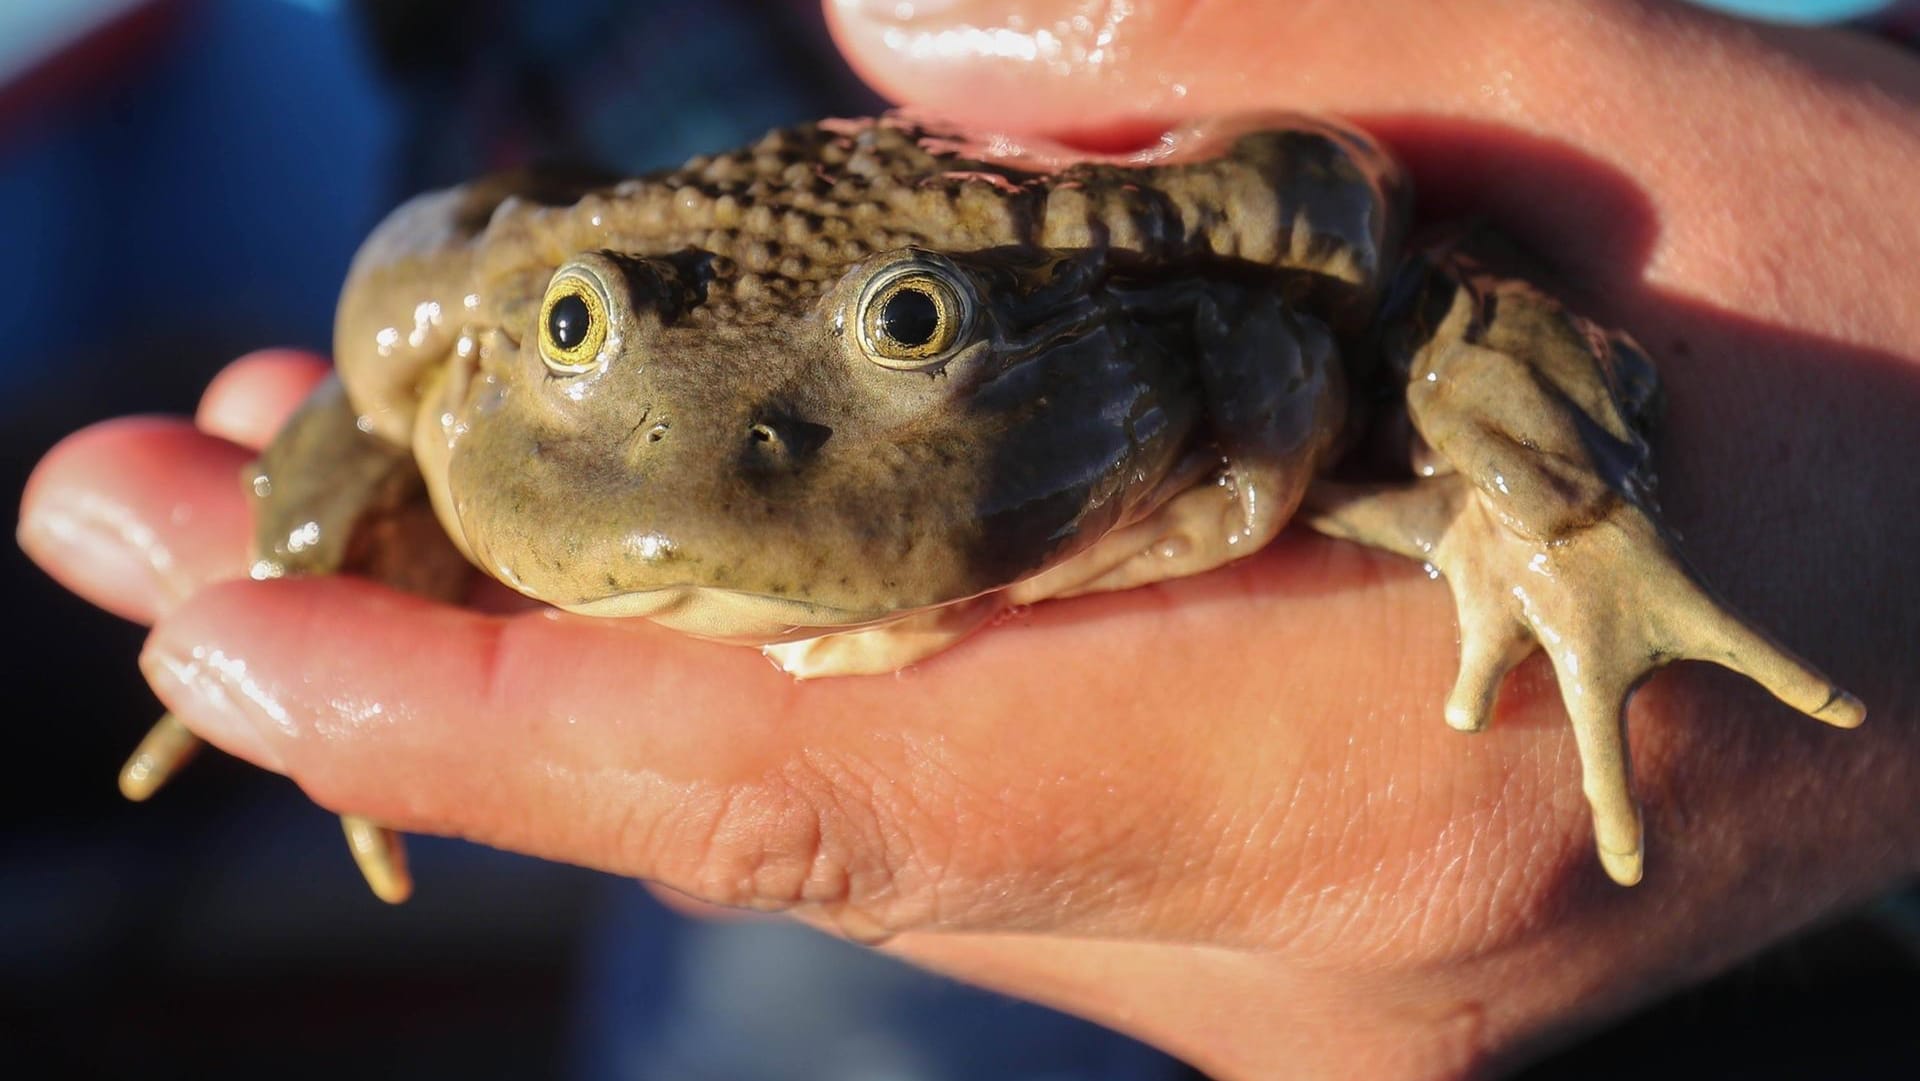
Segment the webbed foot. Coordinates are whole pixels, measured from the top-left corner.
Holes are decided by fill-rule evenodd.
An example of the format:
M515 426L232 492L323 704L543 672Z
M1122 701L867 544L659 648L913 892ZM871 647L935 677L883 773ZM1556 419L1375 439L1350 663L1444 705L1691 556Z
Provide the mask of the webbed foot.
M1597 328L1527 283L1490 274L1462 255L1443 250L1419 256L1405 270L1380 327L1383 360L1403 376L1417 469L1425 478L1405 485L1316 485L1307 498L1308 519L1315 529L1423 560L1445 576L1456 602L1461 640L1461 670L1445 705L1447 723L1466 732L1485 727L1502 677L1538 644L1549 655L1575 732L1601 860L1615 881L1632 885L1642 874L1642 817L1631 790L1624 709L1632 690L1653 670L1676 659L1707 660L1748 676L1792 708L1837 727L1852 727L1864 720L1863 704L1729 610L1688 568L1658 520L1647 431L1660 407L1654 366L1629 337Z
M1601 861L1612 879L1626 886L1641 880L1643 857L1641 816L1631 790L1624 707L1634 688L1653 670L1676 659L1710 661L1750 677L1792 708L1837 727L1856 727L1864 718L1863 704L1731 612L1692 575L1649 517L1628 503L1618 504L1614 513L1551 544L1526 537L1506 527L1463 477L1448 475L1402 487L1322 486L1310 498L1310 523L1320 531L1424 560L1444 575L1456 602L1461 643L1460 672L1444 708L1448 725L1468 733L1486 727L1503 676L1538 645L1549 655L1575 733Z

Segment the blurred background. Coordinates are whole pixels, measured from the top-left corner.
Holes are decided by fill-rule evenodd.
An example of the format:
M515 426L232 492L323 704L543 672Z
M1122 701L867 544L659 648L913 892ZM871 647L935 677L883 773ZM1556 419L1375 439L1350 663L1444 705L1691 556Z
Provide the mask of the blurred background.
M0 789L0 1066L10 1077L289 1078L355 1076L897 1081L991 1078L1122 1081L1194 1076L1175 1062L1089 1024L956 985L781 923L703 924L667 913L636 884L451 842L414 838L415 900L391 909L369 896L343 849L336 823L283 781L210 754L147 806L123 803L113 784L118 765L157 712L133 664L143 632L66 596L9 545L0 547L13 774ZM836 58L813 3L453 0L0 0L0 438L5 492L19 493L33 462L66 432L128 412L190 412L203 383L231 357L270 344L326 349L335 291L358 239L405 194L529 160L588 159L637 172L746 140L778 124L881 107ZM1823 929L1535 1068L1528 1078L1920 1077L1920 908L1892 897L1869 913ZM1883 4L1722 2L1779 17L1854 18ZM1911 6L1878 15L1883 32L1912 33L1920 22Z

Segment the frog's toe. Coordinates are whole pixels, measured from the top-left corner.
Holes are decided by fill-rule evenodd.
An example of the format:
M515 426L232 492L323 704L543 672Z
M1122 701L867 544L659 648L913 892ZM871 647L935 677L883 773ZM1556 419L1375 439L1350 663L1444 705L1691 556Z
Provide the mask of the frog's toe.
M165 713L142 740L119 773L119 788L125 797L135 802L148 799L190 760L204 744L173 713ZM406 901L413 891L402 836L363 817L341 816L342 825L354 860L373 893L383 901L396 904Z
M1302 503L1300 516L1312 529L1324 534L1431 563L1434 552L1472 492L1463 479L1453 474L1444 474L1417 483L1373 484L1320 480L1311 485Z
M1643 852L1636 841L1635 847L1628 851L1616 851L1608 848L1603 844L1598 846L1598 852L1603 868L1612 880L1623 886L1637 885L1642 880L1644 861Z
M1306 522L1317 531L1426 562L1440 570L1439 547L1473 493L1462 478L1451 473L1410 484L1356 484L1321 480L1311 487L1303 505ZM1501 607L1475 603L1477 583L1451 573L1446 576L1459 612L1461 659L1457 680L1445 703L1444 716L1448 725L1463 732L1477 732L1487 727L1500 684L1508 671L1531 653L1535 642L1526 627Z
M1580 755L1583 791L1591 810L1597 853L1604 869L1613 880L1626 887L1639 883L1643 869L1643 825L1640 807L1632 792L1630 760L1627 747L1624 706L1639 673L1628 675L1629 665L1601 663L1589 674L1570 669L1579 663L1576 655L1565 662L1556 653L1554 663Z
M1641 812L1633 796L1625 730L1625 705L1634 688L1653 670L1675 659L1707 660L1748 676L1794 709L1838 727L1853 727L1865 718L1862 703L1729 610L1693 576L1651 515L1631 501L1619 500L1603 516L1547 540L1514 528L1496 504L1452 474L1405 485L1366 488L1320 485L1309 500L1309 523L1323 532L1423 559L1445 576L1456 602L1461 642L1460 671L1445 707L1446 721L1457 730L1476 731L1487 725L1503 675L1539 644L1553 665L1577 743L1601 861L1611 878L1628 886L1640 880L1643 865Z
M195 755L201 746L201 741L173 713L165 713L147 733L120 771L118 783L123 796L131 801L143 802L154 794Z
M1749 677L1782 702L1815 719L1840 728L1858 727L1865 719L1865 704L1721 605L1703 588L1690 580L1676 584L1685 588L1666 600L1662 614L1666 638L1672 642L1675 656L1714 663Z
M1456 682L1445 703L1444 716L1448 726L1463 732L1479 732L1488 725L1499 687L1507 672L1533 651L1534 643L1523 627L1503 613L1478 606L1471 606L1456 596L1460 619L1461 659Z
M403 836L364 817L343 815L341 822L352 856L372 892L381 900L390 904L398 904L407 900L412 894L412 880L408 869Z

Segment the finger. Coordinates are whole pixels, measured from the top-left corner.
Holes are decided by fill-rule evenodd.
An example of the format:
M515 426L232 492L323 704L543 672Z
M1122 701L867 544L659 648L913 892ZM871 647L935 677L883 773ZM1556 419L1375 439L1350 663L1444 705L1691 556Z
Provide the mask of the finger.
M1079 0L967 0L926 6L836 0L827 6L836 39L857 71L890 97L975 121L997 124L1016 117L1027 130L1084 131L1142 118L1222 114L1277 107L1379 115L1432 113L1550 119L1552 100L1599 77L1632 42L1620 41L1641 4L1546 1L1519 11L1499 0L1457 0L1411 5L1314 5L1166 0L1089 11Z
M232 362L213 379L201 398L195 417L195 425L202 431L255 450L265 446L296 407L332 369L324 357L300 350L274 349L251 353Z
M1349 116L1386 139L1411 166L1427 210L1481 216L1576 274L1637 272L1644 262L1657 283L1760 318L1776 316L1853 341L1859 320L1768 281L1772 265L1793 265L1804 248L1805 219L1770 207L1822 206L1833 234L1872 238L1880 265L1901 265L1914 233L1883 237L1887 194L1904 190L1920 151L1913 125L1892 101L1864 100L1848 71L1871 70L1903 88L1917 88L1920 68L1898 68L1867 44L1757 33L1686 5L1559 0L1517 5L1488 0L1382 5L1178 1L1089 7L1074 0L962 0L934 5L834 0L828 8L836 39L854 67L884 94L907 104L978 125L1076 136L1097 146L1151 139L1169 118L1291 110ZM1817 131L1828 160L1858 162L1841 173L1803 184L1804 144ZM1875 295L1870 273L1841 265L1852 293ZM1737 181L1749 197L1731 195L1727 162L1747 162ZM1732 199L1756 212L1728 214Z
M853 66L885 94L907 105L991 129L1012 126L1102 148L1153 143L1168 119L1290 110L1352 117L1389 142L1415 173L1424 209L1486 217L1529 246L1580 266L1602 261L1589 251L1645 232L1633 224L1649 216L1642 205L1568 164L1573 156L1641 165L1652 133L1625 130L1646 73L1629 78L1621 66L1641 63L1615 44L1627 30L1595 31L1621 4L1575 5L1553 0L1520 8L1493 0L1465 0L1413 5L1310 5L1178 0L1112 8L1093 18L1074 0L1035 0L899 6L845 1L829 5L835 36ZM1554 154L1520 144L1533 136L1552 139ZM1515 160L1530 154L1558 159L1515 168ZM1591 229L1594 219L1616 223L1611 232ZM1550 184L1554 199L1538 198L1541 184Z
M964 695L927 670L924 703L971 701L965 717L950 708L903 709L893 680L843 680L796 684L752 651L694 642L644 624L530 614L499 619L432 605L352 581L256 583L207 591L158 627L141 662L164 700L211 742L266 767L289 773L321 802L409 830L456 833L541 855L659 881L703 900L747 909L813 906L863 937L897 924L920 925L989 897L936 897L936 881L977 857L982 887L1002 853L956 854L955 819L1009 844L993 825L1021 812L999 798L1012 776L993 777L993 758L975 758L972 775L957 779L951 742L974 742L1017 711L995 693ZM395 666L395 650L433 641L433 664ZM1023 767L1048 767L1045 737L1027 737ZM942 849L942 872L926 865L925 855ZM1143 837L1142 859L1163 846ZM1047 838L1062 854L1074 845ZM1055 746L1059 759L1081 749Z
M240 358L216 376L201 401L194 428L179 420L134 417L94 426L61 442L37 465L23 497L17 538L23 549L55 579L93 603L132 620L146 623L205 583L242 573L249 516L239 485L243 466L328 370L324 359L298 351L273 349Z
M655 882L643 882L643 886L653 898L665 907L682 916L711 922L771 921L779 918L748 910L723 906L702 900Z
M201 735L231 752L292 776L324 805L413 831L453 833L536 854L663 882L703 900L744 908L814 907L859 937L917 925L1119 929L1149 907L1179 911L1177 922L1228 920L1236 889L1272 888L1285 874L1240 860L1220 876L1164 874L1165 866L1205 866L1250 843L1261 853L1291 853L1321 801L1349 801L1352 771L1327 764L1353 755L1347 718L1365 654L1334 645L1327 626L1363 626L1336 590L1308 593L1271 627L1248 629L1244 580L1231 573L1185 585L1184 603L1135 594L1048 605L900 678L795 683L750 650L693 642L646 624L534 613L502 618L449 609L346 580L234 584L205 591L158 627L142 662L161 697ZM1431 666L1411 701L1381 707L1423 711L1439 693L1452 652L1443 617L1423 645L1399 651L1402 664ZM1445 825L1392 800L1368 812L1409 817L1376 833L1428 845ZM1244 801L1272 811L1252 822L1219 806ZM1429 583L1408 576L1405 597L1419 611ZM392 664L431 642L430 663ZM1386 754L1395 760L1430 737L1418 733ZM1219 701L1221 693L1255 696L1256 706ZM1300 577L1327 564L1301 556Z
M135 621L149 622L206 583L244 574L249 516L239 487L242 470L252 453L234 444L202 434L182 419L130 418L98 424L67 438L50 451L33 472L22 500L17 540L30 557L59 582L96 605Z

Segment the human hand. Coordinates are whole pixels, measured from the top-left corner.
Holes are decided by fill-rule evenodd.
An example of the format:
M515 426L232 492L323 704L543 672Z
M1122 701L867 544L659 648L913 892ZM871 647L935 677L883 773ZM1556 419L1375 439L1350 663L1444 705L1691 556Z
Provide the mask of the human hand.
M927 964L1096 1018L1167 1047L1217 1075L1444 1076L1500 1068L1920 868L1920 754L1912 663L1920 638L1909 553L1920 547L1920 495L1909 465L1920 448L1920 310L1906 302L1920 230L1910 178L1920 174L1920 76L1909 61L1839 37L1771 38L1695 13L1631 3L1459 2L1378 11L1353 5L1163 4L1074 23L1078 4L958 5L897 26L834 7L840 40L871 79L898 98L977 122L1120 141L1176 116L1281 108L1342 112L1387 139L1440 211L1483 216L1552 260L1587 313L1636 333L1659 359L1672 399L1660 451L1666 511L1711 582L1866 699L1873 720L1850 734L1807 723L1730 676L1694 666L1664 672L1635 699L1633 744L1651 851L1646 885L1614 888L1594 863L1576 756L1549 672L1535 659L1510 678L1492 729L1466 738L1439 721L1457 658L1447 591L1407 563L1317 538L1288 535L1262 555L1197 579L1041 606L900 677L792 683L750 651L691 642L645 625L448 609L351 581L232 582L246 567L238 467L321 373L316 362L280 355L240 362L210 388L197 422L121 421L79 434L47 457L27 494L21 539L46 568L96 603L158 624L143 662L166 702L217 745L293 777L326 807L655 880L717 903L786 910Z

